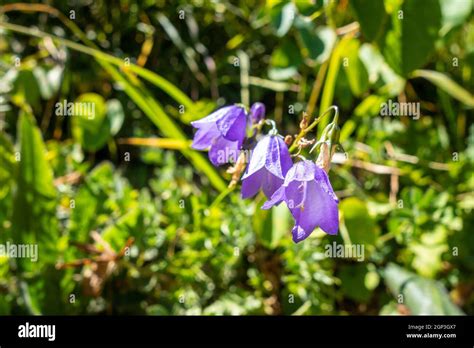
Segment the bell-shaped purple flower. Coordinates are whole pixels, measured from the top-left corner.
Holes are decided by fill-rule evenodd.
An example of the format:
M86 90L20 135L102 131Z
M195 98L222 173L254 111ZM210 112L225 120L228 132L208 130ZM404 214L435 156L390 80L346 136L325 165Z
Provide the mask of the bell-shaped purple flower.
M206 117L197 121L191 122L192 126L198 129L194 137L192 148L199 150L209 149L209 158L214 166L218 166L227 163L236 161L244 140L246 131L246 113L244 108L240 106L235 105L223 107Z
M250 116L252 124L258 124L265 116L265 112L266 112L264 103L259 102L253 103L250 109Z
M267 135L258 142L251 156L249 165L242 178L242 198L248 198L253 196L261 189L269 199L277 189L281 186L288 171L292 165L292 161L287 146L282 138L277 135Z
M293 239L296 243L306 239L318 225L325 232L332 235L337 234L339 226L338 205L338 200L333 190L326 172L310 160L304 160L297 163L288 171L283 184L263 206L262 209L268 209L281 202L285 201L295 220L295 225L292 231Z

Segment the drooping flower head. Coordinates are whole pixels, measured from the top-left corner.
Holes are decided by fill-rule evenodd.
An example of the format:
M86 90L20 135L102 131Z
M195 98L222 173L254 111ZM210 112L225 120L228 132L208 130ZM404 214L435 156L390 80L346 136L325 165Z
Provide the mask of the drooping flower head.
M274 133L266 136L258 142L251 156L249 165L242 178L242 198L248 198L254 196L261 188L269 200L277 189L281 186L288 171L292 165L292 161L287 146L282 138Z
M258 124L263 118L264 120L266 109L265 111L265 106L262 102L257 102L251 105L250 112L251 123L254 124Z
M303 160L294 164L286 175L283 185L273 194L270 200L265 203L262 209L268 209L284 200L290 210L295 220L295 225L292 232L294 242L299 242L307 238L318 225L325 232L332 235L337 234L339 225L338 206L338 200L333 190L326 172L311 161L307 160Z
M206 117L197 121L191 122L192 126L198 129L194 137L192 148L199 150L209 149L209 159L215 167L230 162L235 162L237 158L245 137L246 127L247 122L245 109L241 106L237 105L223 107Z

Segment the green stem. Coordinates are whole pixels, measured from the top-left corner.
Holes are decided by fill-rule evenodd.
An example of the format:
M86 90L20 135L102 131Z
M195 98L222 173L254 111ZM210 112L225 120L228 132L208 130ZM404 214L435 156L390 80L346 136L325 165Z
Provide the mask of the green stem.
M298 134L289 150L291 152L293 152L298 146L299 141L308 133L314 128L318 125L325 115L327 115L330 111L335 110L335 115L334 120L337 124L338 116L338 108L335 106L331 106L316 119L307 127L300 131L300 133Z

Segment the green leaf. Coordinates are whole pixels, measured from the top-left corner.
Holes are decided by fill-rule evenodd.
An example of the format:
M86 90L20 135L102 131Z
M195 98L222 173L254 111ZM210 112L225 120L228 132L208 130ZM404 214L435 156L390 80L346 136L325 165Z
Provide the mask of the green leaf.
M112 77L117 82L123 85L124 90L129 96L144 112L150 119L166 136L171 138L186 139L184 134L179 127L172 122L157 101L153 99L149 92L140 82L135 79L133 84L116 69L116 67L122 68L124 64L123 59L104 53L94 47L90 47L42 32L37 30L33 31L26 27L2 22L1 27L17 32L36 37L45 38L50 38L74 50L93 56L99 63ZM127 68L141 77L158 87L186 108L192 109L194 104L192 100L177 87L159 75L147 69L131 63ZM198 152L186 149L181 152L194 164L195 168L205 174L213 186L220 191L225 190L227 185L213 167ZM78 27L74 27L74 32L85 42L89 45L94 46L86 36Z
M395 264L391 263L384 269L384 276L386 284L394 296L398 299L402 299L404 303L409 309L412 315L463 315L464 313L455 305L450 300L449 295L444 286L434 280L426 279L408 271Z
M474 96L468 91L459 85L451 79L446 75L440 72L428 70L416 70L410 75L413 77L421 77L426 79L451 96L464 104L470 108L474 108Z
M378 94L388 96L386 97L391 97L399 95L405 87L405 79L396 74L390 66L385 61L384 57L374 45L365 43L359 48L359 57L368 72L368 78L371 85L375 85L377 89Z
M355 197L352 197L345 199L341 202L340 207L344 217L344 221L349 233L350 239L353 244L363 244L367 246L370 245L374 245L378 236L378 231L376 227L374 219L369 214L366 202L363 201Z
M334 45L336 40L336 34L332 28L326 27L318 27L317 30L312 22L307 22L297 17L296 26L302 42L307 53L308 58L318 64L320 64L327 60Z
M274 80L283 80L288 79L292 77L297 74L299 65L303 62L298 48L292 41L286 40L278 47L273 51L271 58L271 66L269 70L269 77Z
M345 36L339 41L335 45L333 49L329 63L328 71L321 97L321 102L319 112L319 117L321 117L324 112L326 112L333 102L335 90L342 58L346 48L346 46L350 40L349 36ZM321 137L323 131L328 124L330 119L326 117L322 118L318 125L318 138Z
M106 114L108 121L110 125L110 135L115 136L120 130L123 124L125 117L124 111L121 102L117 99L112 99L107 101L106 106L106 110L107 108Z
M272 25L275 29L275 32L278 37L283 37L290 29L293 23L295 16L295 10L296 12L295 5L291 2L281 2L273 7L271 10L271 21Z
M37 81L32 71L30 70L21 70L17 75L15 80L13 84L13 95L22 99L29 105L36 107L40 101L40 97L39 86Z
M5 133L0 132L0 226L10 219L11 201L11 196L13 187L14 179L17 175L17 162L15 162L13 145ZM0 241L5 241L8 236L6 233L2 234L0 232Z
M422 2L415 0L405 0L401 8L393 11L392 16L391 28L386 35L382 52L385 57L388 64L400 75L405 76L409 73L425 64L434 47L439 31L441 24L441 12L438 0L426 0Z
M15 242L21 244L38 244L38 257L41 262L54 262L57 253L58 229L56 214L56 190L53 184L53 172L45 157L46 149L40 132L32 115L21 112L18 123L18 135L20 152L21 156L18 170L17 187L14 199L14 208L12 222L12 228ZM21 264L31 267L29 260L22 260Z
M358 40L354 39L347 43L346 50L347 65L343 65L349 84L351 90L354 96L360 97L364 93L366 92L369 86L368 83L368 74L366 70L364 65L359 57L359 53L360 43Z
M147 116L162 132L165 136L176 139L187 140L187 138L183 132L164 111L160 104L152 97L146 88L136 81L135 85L130 82L119 72L113 67L108 64L104 63L104 67L111 75L113 79L122 84L124 90L129 96L143 111ZM192 162L196 169L205 174L213 186L220 191L225 190L227 186L221 177L206 159L204 159L200 153L190 149L184 149L180 151Z
M280 241L285 235L289 235L291 230L292 220L291 214L285 205L282 204L269 210L265 210L257 209L254 215L253 222L254 230L260 242L268 248L273 249L278 247Z
M110 135L110 121L106 114L107 107L103 97L94 93L86 93L78 97L74 104L71 126L72 126L72 133L75 139L85 150L92 151L97 151L105 145Z
M383 32L385 23L388 19L388 16L385 10L384 3L382 0L351 0L350 3L354 11L361 28L363 34L368 41L373 41Z
M341 280L341 289L346 296L351 299L358 302L366 302L370 299L371 291L365 286L366 278L368 273L368 269L366 264L357 264L355 265L343 265L339 273L339 277Z
M468 0L452 0L446 1L440 0L441 9L442 17L442 22L443 26L441 30L442 33L447 33L451 28L455 27L464 23L471 13L473 9L473 2Z
M299 0L294 2L298 12L299 13L304 16L309 16L313 15L316 11L321 11L324 5L324 0Z

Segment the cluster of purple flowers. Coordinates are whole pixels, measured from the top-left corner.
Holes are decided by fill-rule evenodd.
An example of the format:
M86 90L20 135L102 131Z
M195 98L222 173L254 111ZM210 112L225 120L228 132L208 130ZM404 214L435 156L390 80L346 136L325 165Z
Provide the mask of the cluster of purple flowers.
M337 234L339 225L338 210L338 200L331 186L327 173L313 162L309 160L303 160L293 163L287 144L274 128L269 134L260 138L253 149L250 160L242 179L242 198L254 197L261 189L268 199L261 209L268 209L285 201L295 220L295 225L292 231L293 241L299 242L307 238L315 228L319 227L328 234ZM236 162L239 154L245 144L252 142L246 141L246 137L253 139L257 136L256 132L247 129L262 122L265 116L265 106L261 103L254 103L248 114L243 106L237 105L223 107L206 117L191 124L197 129L192 146L194 149L201 150L209 149L209 159L216 166L231 162Z

